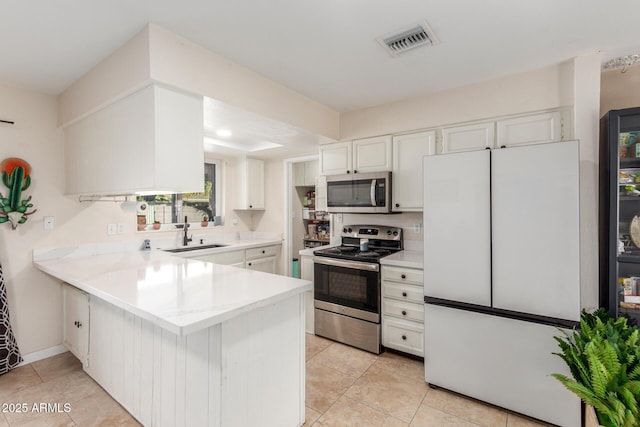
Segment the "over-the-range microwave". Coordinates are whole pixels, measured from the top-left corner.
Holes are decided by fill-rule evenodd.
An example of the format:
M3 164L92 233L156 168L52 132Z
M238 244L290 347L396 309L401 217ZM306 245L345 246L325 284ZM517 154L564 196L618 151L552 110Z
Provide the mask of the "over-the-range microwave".
M330 175L326 177L327 195L327 202L328 212L333 213L391 213L391 172L387 171L385 172L363 173L338 175Z

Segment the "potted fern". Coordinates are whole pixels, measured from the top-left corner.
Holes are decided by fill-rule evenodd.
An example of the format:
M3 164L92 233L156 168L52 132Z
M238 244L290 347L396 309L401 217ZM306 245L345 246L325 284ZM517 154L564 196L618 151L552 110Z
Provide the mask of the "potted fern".
M614 320L603 308L591 314L583 310L579 329L570 334L562 330L562 337L555 337L561 350L557 355L563 359L570 369L572 378L557 373L552 375L568 389L577 395L588 405L594 408L600 425L618 427L637 426L640 419L640 349L638 328L627 325L627 319L623 317Z

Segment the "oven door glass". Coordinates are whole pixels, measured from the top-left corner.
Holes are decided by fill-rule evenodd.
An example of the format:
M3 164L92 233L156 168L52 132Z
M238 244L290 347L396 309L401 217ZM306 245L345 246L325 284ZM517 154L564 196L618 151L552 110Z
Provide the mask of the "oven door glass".
M317 261L314 266L314 299L379 314L380 306L380 276L378 271L358 269L347 265L356 265L361 263L337 260L329 260L333 265L324 264L323 261ZM378 264L369 264L366 266L378 268ZM336 265L341 263L345 265Z

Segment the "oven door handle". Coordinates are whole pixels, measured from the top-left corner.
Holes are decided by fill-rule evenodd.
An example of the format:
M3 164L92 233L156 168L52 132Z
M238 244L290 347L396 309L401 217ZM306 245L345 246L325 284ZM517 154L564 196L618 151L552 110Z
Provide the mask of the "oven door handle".
M371 206L375 207L377 206L376 199L376 192L377 180L375 179L373 179L371 183L370 194L371 202Z
M314 257L314 263L319 264L348 268L370 271L379 272L379 264L375 263L365 263L349 261L326 258Z

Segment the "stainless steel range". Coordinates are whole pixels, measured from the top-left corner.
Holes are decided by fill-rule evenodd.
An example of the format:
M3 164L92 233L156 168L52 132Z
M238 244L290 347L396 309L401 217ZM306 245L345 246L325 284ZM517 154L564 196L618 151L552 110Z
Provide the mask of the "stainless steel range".
M402 228L370 225L350 225L343 228L341 246L323 249L314 251L314 280L315 334L378 354L381 347L381 293L380 258L403 249Z

